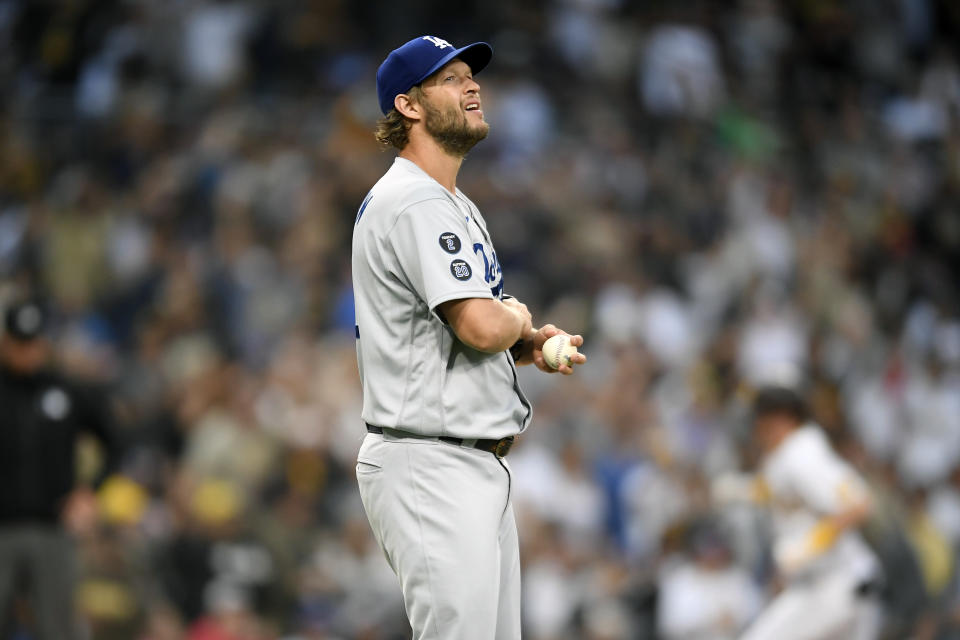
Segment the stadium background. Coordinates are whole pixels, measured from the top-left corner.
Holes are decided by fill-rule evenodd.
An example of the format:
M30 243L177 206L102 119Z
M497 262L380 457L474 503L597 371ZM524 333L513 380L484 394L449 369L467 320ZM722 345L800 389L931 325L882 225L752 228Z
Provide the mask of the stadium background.
M77 531L83 563L77 599L92 639L203 640L195 622L204 615L239 638L403 638L402 614L394 579L370 540L352 475L361 436L349 267L350 228L359 202L392 159L373 143L375 69L389 50L419 33L494 44L494 63L479 78L492 135L467 158L459 183L489 219L509 291L527 302L538 318L584 333L590 364L571 378L523 375L536 409L533 427L512 455L522 546L526 635L531 639L725 638L761 605L772 589L763 518L751 509L713 510L708 496L711 477L752 463L746 412L751 387L791 363L801 374L817 420L877 489L879 514L871 526L891 568L916 562L922 572L919 603L894 598L890 627L915 615L921 638L954 637L960 618L960 592L954 568L960 533L960 6L948 0L652 2L565 0L406 3L291 0L255 2L4 0L0 10L0 295L40 294L55 312L54 333L62 365L109 388L121 419L124 476L101 488L99 521ZM709 613L698 594L729 597L731 615L709 622L706 636L685 631Z

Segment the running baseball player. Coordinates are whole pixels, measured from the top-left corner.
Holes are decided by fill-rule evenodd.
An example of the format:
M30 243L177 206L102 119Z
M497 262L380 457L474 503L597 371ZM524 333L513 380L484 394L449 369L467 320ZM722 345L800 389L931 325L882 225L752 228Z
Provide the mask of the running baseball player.
M413 39L389 54L377 72L377 91L383 118L377 123L377 140L398 150L398 158L367 195L357 213L353 239L352 268L356 310L357 355L364 397L362 414L368 433L358 454L357 475L362 501L375 537L400 581L407 614L416 639L515 639L520 637L520 583L517 533L510 499L511 479L506 457L514 440L530 424L531 406L518 385L516 366L532 363L545 372L552 372L543 359L543 342L562 331L549 324L535 330L526 306L503 293L503 274L482 214L455 184L465 154L488 133L475 76L491 61L492 48L484 42L460 48L432 35ZM579 353L557 370L566 375L587 359ZM583 338L573 335L570 343L581 347Z
M877 602L880 564L857 530L871 512L871 499L865 482L832 448L823 430L807 420L805 405L800 395L790 388L773 386L760 389L754 401L754 435L762 456L760 474L755 478L725 478L714 486L714 496L721 502L749 495L770 506L773 529L773 558L784 588L745 632L741 640L870 640L877 638L881 622Z

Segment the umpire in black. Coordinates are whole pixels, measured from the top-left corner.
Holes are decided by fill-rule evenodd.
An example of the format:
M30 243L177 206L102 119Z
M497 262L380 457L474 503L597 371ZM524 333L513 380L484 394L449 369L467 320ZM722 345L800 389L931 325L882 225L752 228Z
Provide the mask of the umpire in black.
M32 300L10 305L4 313L4 330L0 338L0 632L9 625L14 597L25 594L33 614L34 637L38 640L73 640L78 636L73 608L76 568L73 539L62 524L63 509L75 488L75 444L81 432L90 432L103 444L109 466L115 456L105 397L75 383L52 366L50 342L44 332L48 320L44 307Z

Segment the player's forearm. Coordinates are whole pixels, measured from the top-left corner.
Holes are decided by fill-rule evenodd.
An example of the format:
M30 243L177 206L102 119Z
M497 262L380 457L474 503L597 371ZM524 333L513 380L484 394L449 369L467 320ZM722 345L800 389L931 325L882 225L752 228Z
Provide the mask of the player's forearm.
M824 550L832 546L840 535L846 531L861 526L869 517L872 510L872 503L868 500L863 500L839 513L823 518L813 530L810 535L810 545L817 551Z
M519 340L531 332L529 315L516 308L503 304L498 299L477 299L451 301L441 305L441 309L458 339L472 348L487 353L497 353L509 349Z
M526 329L523 318L508 308L504 308L505 312L496 314L488 326L481 326L478 331L473 332L466 338L459 336L465 343L480 351L488 353L498 353L509 349L524 336Z
M841 512L824 517L801 538L793 541L786 540L774 549L774 556L781 571L788 575L799 571L833 547L845 531L862 525L869 516L872 508L868 498L852 504Z
M716 504L721 505L736 503L747 503L766 504L770 500L769 489L761 476L750 474L735 472L721 474L711 482L711 497Z

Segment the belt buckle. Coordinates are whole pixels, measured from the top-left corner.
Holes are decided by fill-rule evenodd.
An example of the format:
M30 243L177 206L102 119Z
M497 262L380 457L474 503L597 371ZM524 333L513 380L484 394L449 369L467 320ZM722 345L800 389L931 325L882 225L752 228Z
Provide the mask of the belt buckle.
M514 436L510 436L501 439L495 444L494 454L499 458L505 457L509 453L514 441Z

